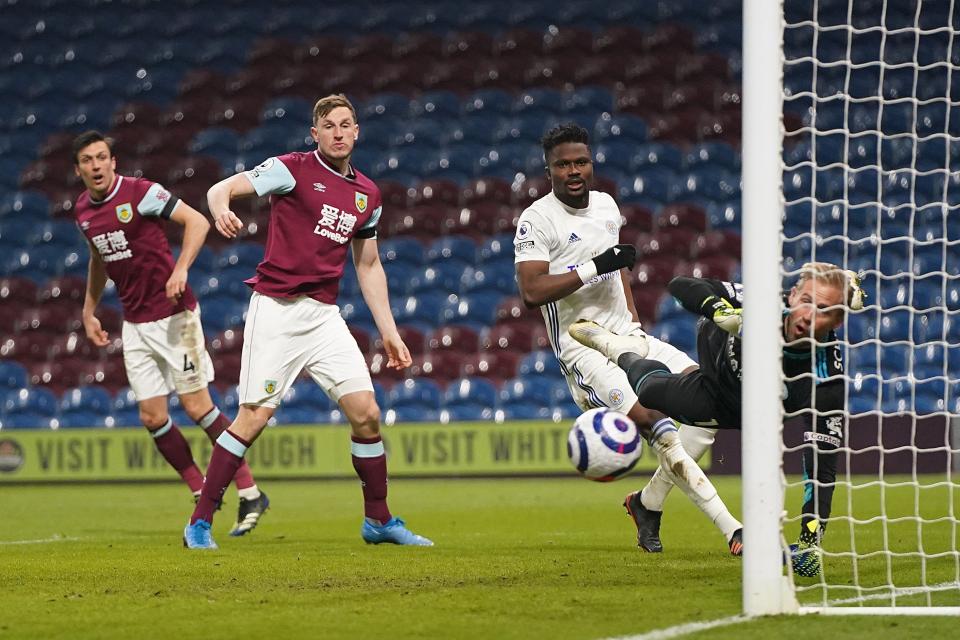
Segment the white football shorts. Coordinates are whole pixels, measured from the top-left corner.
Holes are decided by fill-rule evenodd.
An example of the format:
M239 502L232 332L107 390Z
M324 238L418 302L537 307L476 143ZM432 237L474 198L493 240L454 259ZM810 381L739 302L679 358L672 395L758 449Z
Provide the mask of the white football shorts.
M307 297L291 299L275 298L254 292L251 297L245 325L239 391L240 404L276 407L302 370L306 369L309 374L335 403L343 396L358 391L373 391L372 381L363 355L340 314L338 306L323 303Z
M598 407L608 407L626 414L638 399L629 382L626 372L609 360L602 354L592 349L582 349L575 360L565 364L568 371L566 377L567 383L576 404L583 410ZM696 364L689 356L670 344L648 335L649 353L647 357L662 362L674 373L679 373Z
M181 395L201 390L214 380L214 369L210 356L205 349L199 306L193 311L187 310L156 321L140 323L124 322L122 327L123 357L129 384L138 401L159 396L166 396L174 390Z

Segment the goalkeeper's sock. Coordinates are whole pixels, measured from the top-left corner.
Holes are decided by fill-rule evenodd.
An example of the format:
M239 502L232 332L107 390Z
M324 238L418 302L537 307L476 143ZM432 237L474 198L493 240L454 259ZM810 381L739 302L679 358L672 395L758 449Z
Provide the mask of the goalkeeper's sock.
M682 446L676 427L672 420L664 418L653 425L653 436L651 445L658 456L661 468L684 492L724 535L725 541L729 539L738 528L742 528L742 524L731 515L711 482Z
M679 430L679 438L684 449L694 461L698 461L714 442L716 430L686 425L682 425ZM641 498L644 508L655 511L662 511L666 499L674 484L665 472L658 468L642 492Z

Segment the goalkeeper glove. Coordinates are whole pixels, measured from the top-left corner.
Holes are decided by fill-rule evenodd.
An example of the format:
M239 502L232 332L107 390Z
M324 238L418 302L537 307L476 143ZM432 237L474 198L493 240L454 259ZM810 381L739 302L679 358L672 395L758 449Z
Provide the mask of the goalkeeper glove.
M704 302L701 307L703 315L712 321L725 331L737 337L742 337L742 308L736 308L727 300L721 297L715 296L709 296Z
M606 250L589 261L578 266L576 270L585 284L597 276L616 271L622 268L632 268L636 260L636 248L629 244L619 244Z

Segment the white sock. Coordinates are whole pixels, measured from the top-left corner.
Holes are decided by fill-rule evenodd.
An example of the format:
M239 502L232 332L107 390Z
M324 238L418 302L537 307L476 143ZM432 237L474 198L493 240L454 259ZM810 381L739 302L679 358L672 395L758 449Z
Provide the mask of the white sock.
M654 441L652 445L657 455L663 470L673 482L681 488L684 492L723 534L727 542L734 531L742 526L729 512L712 483L683 447L676 429L665 426L661 420L654 425Z
M715 440L716 429L711 429L686 425L681 425L679 429L679 435L682 446L694 461L699 461ZM674 484L668 476L658 468L653 475L641 494L641 501L645 508L655 511L662 511L666 499Z
M261 494L256 484L252 486L244 489L238 489L238 496L246 500L254 500L260 497Z

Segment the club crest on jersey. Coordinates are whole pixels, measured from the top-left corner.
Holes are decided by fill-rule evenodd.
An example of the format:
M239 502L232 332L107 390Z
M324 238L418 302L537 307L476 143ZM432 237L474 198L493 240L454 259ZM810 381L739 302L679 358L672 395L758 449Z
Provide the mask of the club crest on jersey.
M619 406L623 402L624 396L623 392L618 389L612 389L609 393L609 399L612 406Z
M619 236L619 226L613 221L606 221L606 229L608 233L615 236Z
M367 194L359 192L355 192L355 202L356 210L360 213L364 213L367 208L368 198Z
M277 385L277 381L270 379L264 382L264 391L269 394L275 393Z
M117 217L120 222L125 224L130 222L133 218L133 212L132 208L131 203L124 203L116 207L116 213Z

